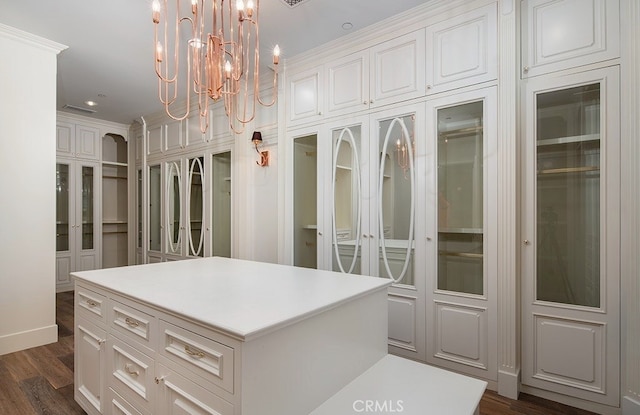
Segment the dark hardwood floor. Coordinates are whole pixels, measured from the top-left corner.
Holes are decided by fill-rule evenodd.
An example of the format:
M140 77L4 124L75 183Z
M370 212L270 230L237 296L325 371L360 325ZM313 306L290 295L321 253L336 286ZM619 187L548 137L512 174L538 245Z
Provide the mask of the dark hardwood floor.
M56 304L59 339L57 343L0 356L0 415L63 415L86 414L73 399L73 368L74 364L73 345L73 292L58 293ZM522 393L518 401L502 397L488 390L480 403L480 415L588 415L592 413ZM429 410L425 410L425 415L429 414Z

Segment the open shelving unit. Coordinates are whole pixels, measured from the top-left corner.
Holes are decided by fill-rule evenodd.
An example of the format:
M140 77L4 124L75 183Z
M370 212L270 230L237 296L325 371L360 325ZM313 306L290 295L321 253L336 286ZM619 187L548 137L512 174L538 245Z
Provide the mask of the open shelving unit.
M104 268L123 266L128 265L128 178L127 143L122 135L108 134L102 138L102 249L102 263Z

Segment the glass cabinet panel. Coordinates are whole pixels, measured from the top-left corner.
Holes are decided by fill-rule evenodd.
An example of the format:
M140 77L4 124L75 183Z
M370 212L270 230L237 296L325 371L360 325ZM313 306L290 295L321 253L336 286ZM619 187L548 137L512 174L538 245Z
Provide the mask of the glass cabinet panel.
M212 161L212 256L231 257L231 152L213 154Z
M317 222L317 136L315 134L294 139L294 174L293 178L294 184L294 265L309 268L317 268L317 248L316 244Z
M182 225L181 220L181 171L179 162L169 162L167 165L167 197L166 204L167 226L167 235L168 239L167 250L168 253L180 253L181 247L181 229Z
M82 212L82 250L89 250L94 248L94 204L95 200L94 177L94 168L90 166L82 166L81 186L82 202L81 200Z
M156 251L161 251L161 221L161 165L152 165L149 169L149 250Z
M203 164L204 160L203 156L198 158L193 158L189 160L189 168L188 199L189 207L187 211L189 216L188 221L189 229L188 233L189 239L189 255L194 256L204 256L203 244L204 240L203 223L204 200L203 195L203 175L204 169Z
M437 113L437 187L438 267L437 286L439 290L443 290L482 295L484 286L483 265L483 201L484 197L483 174L483 101L480 101L439 109Z
M600 83L537 94L536 99L536 120L537 124L536 147L537 174L536 179L537 221L536 296L538 300L593 307L600 307L600 115Z
M70 173L70 166L67 164L58 163L56 166L56 251L69 251L70 247L69 240L70 236L69 234L70 224L69 219L70 213L69 199Z
M362 207L361 203L362 193L360 166L359 158L361 142L361 125L332 130L333 154L333 210L332 215L333 233L333 270L343 272L360 274L361 270L361 256L362 242L361 223Z
M415 114L386 119L379 122L379 137L378 150L379 161L377 175L378 215L379 261L378 272L379 276L393 279L396 284L414 285L413 259L414 253L415 212L415 170L414 166L415 140Z

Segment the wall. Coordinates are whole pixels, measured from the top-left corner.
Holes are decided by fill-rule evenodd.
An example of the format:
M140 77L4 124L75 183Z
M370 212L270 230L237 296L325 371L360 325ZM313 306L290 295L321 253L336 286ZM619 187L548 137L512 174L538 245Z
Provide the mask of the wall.
M0 194L4 195L0 208L0 232L3 241L0 252L0 355L23 349L57 341L57 326L55 322L55 208L55 198L56 70L56 55L66 47L0 24L0 55L7 57L0 62L0 89L2 96L0 103Z

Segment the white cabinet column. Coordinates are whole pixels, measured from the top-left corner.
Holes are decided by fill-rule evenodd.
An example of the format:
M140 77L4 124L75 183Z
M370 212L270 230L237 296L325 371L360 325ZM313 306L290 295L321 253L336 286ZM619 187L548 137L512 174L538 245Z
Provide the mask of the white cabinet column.
M621 187L623 191L621 197L622 212L621 223L625 224L621 230L621 265L621 308L622 320L621 331L622 362L630 362L622 365L621 371L622 387L622 411L623 415L640 414L640 369L637 364L630 363L640 361L640 286L638 249L640 244L640 221L638 216L640 208L640 193L638 189L640 185L640 121L637 115L640 111L640 89L637 85L640 78L640 3L635 0L621 0L622 31L628 35L622 37L622 46L621 85L632 85L636 87L621 89L622 114L621 143L622 164Z
M519 298L517 262L518 230L518 194L517 185L518 153L517 128L518 42L517 19L520 2L513 0L501 0L499 6L498 22L500 34L498 44L500 60L498 69L500 78L498 89L498 152L497 156L498 168L498 181L497 200L498 216L501 220L497 230L498 234L498 271L497 275L498 305L498 394L517 400L519 389L519 374L520 370L519 353L519 321L518 317Z

